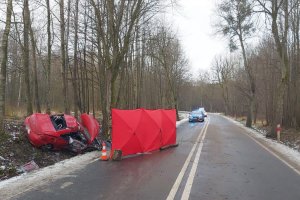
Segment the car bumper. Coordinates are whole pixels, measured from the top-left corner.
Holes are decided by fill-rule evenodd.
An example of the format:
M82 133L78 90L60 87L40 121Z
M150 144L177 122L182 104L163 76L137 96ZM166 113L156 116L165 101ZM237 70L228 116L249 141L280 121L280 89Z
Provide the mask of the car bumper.
M189 118L189 122L203 122L204 120L204 118Z

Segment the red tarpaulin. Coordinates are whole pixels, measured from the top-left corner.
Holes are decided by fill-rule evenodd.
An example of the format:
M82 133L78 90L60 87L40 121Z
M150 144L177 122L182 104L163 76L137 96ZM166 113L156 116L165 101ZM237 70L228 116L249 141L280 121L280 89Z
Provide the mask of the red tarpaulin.
M122 150L122 155L124 156L132 154L148 152L152 151L157 150L161 147L172 145L176 144L176 110L150 110L142 109L130 110L126 110L112 109L112 152L115 150Z

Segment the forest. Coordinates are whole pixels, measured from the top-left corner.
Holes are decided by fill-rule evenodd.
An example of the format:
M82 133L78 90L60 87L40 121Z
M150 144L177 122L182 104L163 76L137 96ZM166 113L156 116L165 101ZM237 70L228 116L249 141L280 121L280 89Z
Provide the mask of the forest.
M259 120L273 128L268 135L274 137L276 124L281 124L287 128L297 128L300 124L299 82L300 48L299 24L300 20L300 0L217 0L212 25L215 30L214 37L222 37L228 41L228 51L221 55L217 55L212 62L209 70L201 71L196 75L191 72L188 57L184 51L176 30L166 20L164 14L169 7L178 6L176 1L168 0L17 0L2 0L0 4L0 30L1 44L0 60L1 64L0 85L0 127L3 127L3 120L10 117L21 118L36 112L46 112L71 113L78 117L78 113L88 112L100 119L105 134L110 128L110 108L131 109L143 107L151 109L166 108L189 111L197 107L205 107L208 112L221 112L226 115L247 117L246 124L249 128Z
M10 0L1 5L3 11L1 15L6 16L6 21L1 21L3 26L2 37L1 81L0 116L22 116L29 115L35 112L54 112L73 113L76 117L80 113L86 112L95 114L102 119L102 126L105 133L109 129L110 108L130 109L142 107L155 109L160 108L178 108L178 89L183 82L187 75L188 63L176 34L161 20L165 8L172 6L172 2L156 0L112 1L83 1L77 0L61 1L14 1Z

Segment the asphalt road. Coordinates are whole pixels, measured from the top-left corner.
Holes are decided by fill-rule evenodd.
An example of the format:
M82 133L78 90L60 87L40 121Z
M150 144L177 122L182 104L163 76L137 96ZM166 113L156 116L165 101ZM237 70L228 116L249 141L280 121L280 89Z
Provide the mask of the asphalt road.
M193 199L210 200L237 199L246 200L250 199L273 200L300 200L300 175L294 171L243 133L243 130L221 116L211 114L205 123L185 123L177 128L177 137L178 147L146 155L142 155L125 159L119 162L94 161L81 170L75 172L66 177L23 193L14 199L26 200L69 199L77 200L86 199L92 200L107 199Z

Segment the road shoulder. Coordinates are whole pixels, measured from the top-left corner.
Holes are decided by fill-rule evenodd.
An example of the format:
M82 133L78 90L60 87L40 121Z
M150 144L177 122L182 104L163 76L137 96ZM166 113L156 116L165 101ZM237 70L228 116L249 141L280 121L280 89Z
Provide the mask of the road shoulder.
M299 175L300 175L300 152L297 151L290 148L283 144L271 139L265 137L265 136L253 129L245 127L244 125L240 123L229 117L219 114L215 114L221 116L226 119L230 121L237 126L243 130L244 130L242 133L248 136L263 148L281 161L286 165L289 167Z

